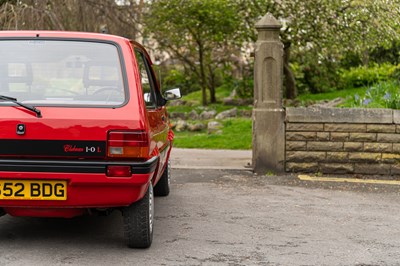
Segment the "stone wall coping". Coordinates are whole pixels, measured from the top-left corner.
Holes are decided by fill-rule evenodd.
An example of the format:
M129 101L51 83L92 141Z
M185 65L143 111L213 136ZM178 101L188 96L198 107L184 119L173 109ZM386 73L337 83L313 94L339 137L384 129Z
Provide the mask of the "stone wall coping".
M371 124L385 124L400 123L400 110L384 109L341 108L305 107L286 107L286 122L297 123L338 123Z
M255 25L256 29L259 30L267 29L278 30L283 26L281 24L272 14L268 13L262 17Z
M396 124L400 124L400 110L393 110L393 122Z

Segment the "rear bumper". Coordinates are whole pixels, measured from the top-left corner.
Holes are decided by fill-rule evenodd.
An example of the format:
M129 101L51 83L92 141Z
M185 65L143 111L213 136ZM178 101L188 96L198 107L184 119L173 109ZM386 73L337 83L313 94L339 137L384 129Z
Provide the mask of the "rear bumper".
M154 157L145 162L103 161L81 161L75 160L71 161L49 160L20 160L0 159L0 173L9 171L16 172L43 172L66 173L106 173L106 167L110 165L118 165L131 166L132 173L137 174L142 174L154 172L158 162L158 157Z
M112 162L58 161L24 160L0 160L0 179L37 180L63 180L67 181L67 200L0 200L0 205L7 213L17 216L74 216L81 212L76 209L84 210L88 208L104 208L126 206L141 199L145 194L158 163L158 157L154 157L145 162ZM110 177L106 176L106 169L107 165L130 165L132 170L132 175L129 177ZM71 212L72 208L76 211Z

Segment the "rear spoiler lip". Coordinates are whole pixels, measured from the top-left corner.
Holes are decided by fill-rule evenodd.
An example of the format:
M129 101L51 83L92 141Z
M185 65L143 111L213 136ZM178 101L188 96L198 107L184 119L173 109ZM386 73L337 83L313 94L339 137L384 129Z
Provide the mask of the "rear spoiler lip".
M155 156L144 162L132 161L99 161L73 160L75 161L67 160L42 160L0 159L0 172L43 172L66 173L99 173L105 174L106 172L107 166L112 166L116 165L121 166L130 166L132 174L146 174L154 172L158 163L159 158Z

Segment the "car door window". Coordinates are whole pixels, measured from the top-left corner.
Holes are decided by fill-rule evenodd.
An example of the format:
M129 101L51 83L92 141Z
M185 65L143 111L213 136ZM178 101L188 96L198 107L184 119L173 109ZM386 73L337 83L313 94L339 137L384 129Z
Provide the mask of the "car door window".
M135 53L139 69L140 76L145 103L147 108L156 108L156 97L154 85L155 84L152 78L151 71L150 73L149 65L145 57L139 50L135 50Z

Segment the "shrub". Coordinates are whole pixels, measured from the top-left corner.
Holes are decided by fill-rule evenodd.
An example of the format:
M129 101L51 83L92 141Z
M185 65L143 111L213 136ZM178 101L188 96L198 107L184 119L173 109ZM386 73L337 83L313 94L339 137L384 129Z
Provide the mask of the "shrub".
M195 79L195 78L187 74L182 70L176 69L168 69L164 74L165 77L162 81L162 87L166 89L176 88L180 88L182 92L182 94L187 94L194 91L200 90L198 83Z
M244 78L240 80L236 79L233 82L233 87L236 91L239 97L244 98L252 98L254 94L254 87L253 76L249 76L251 77L242 77Z
M383 64L381 65L373 65L368 67L362 66L364 67L351 68L348 70L342 70L340 76L342 83L342 88L353 88L366 86L370 86L373 84L389 80L396 69L396 66L389 64Z
M391 74L390 78L393 79L398 80L396 81L400 81L400 65L397 65Z
M296 79L298 88L301 93L306 92L316 93L333 91L341 87L341 81L340 76L338 70L338 64L328 60L323 61L325 62L321 62L316 63L312 62L305 62L305 64L301 66L299 70L295 70L295 76L301 79ZM297 72L300 70L301 71L301 75Z
M307 84L305 84L304 79L304 74L300 65L301 64L295 63L290 63L290 68L292 71L295 78L297 91L299 95L305 94L309 92L309 90Z

